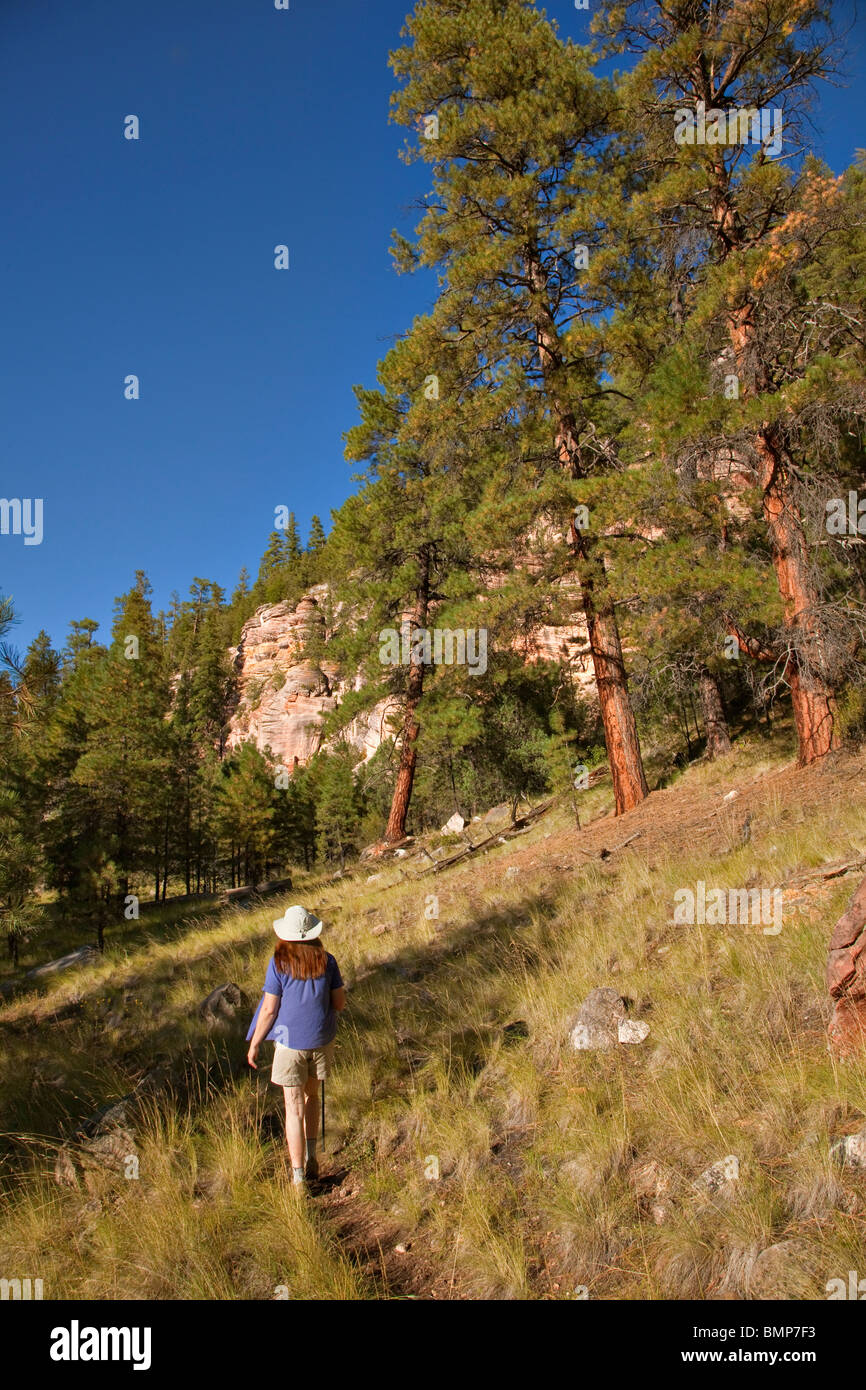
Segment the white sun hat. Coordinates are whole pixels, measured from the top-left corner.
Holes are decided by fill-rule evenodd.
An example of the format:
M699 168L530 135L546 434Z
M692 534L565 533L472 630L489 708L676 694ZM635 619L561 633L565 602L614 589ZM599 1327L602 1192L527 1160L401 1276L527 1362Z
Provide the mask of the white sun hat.
M320 935L323 927L323 922L317 917L302 906L295 905L289 907L281 918L274 920L273 924L275 932L281 940L299 942L315 939Z

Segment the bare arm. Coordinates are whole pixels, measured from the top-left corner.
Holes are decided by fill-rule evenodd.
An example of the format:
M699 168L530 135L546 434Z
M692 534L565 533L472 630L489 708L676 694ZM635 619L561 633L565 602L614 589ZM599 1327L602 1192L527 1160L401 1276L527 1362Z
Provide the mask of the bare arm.
M344 1010L346 1006L346 991L344 985L331 991L331 1008L335 1011L340 1012Z
M255 1060L262 1040L270 1030L278 1013L281 999L276 995L265 993L255 1030L251 1040L247 1056L248 1063L253 1069L257 1069Z

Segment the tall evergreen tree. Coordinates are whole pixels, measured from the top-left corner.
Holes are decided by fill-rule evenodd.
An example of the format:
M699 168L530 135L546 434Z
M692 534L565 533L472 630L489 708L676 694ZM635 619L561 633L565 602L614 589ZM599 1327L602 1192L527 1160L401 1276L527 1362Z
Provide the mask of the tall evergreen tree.
M411 44L393 55L392 64L403 85L393 101L396 120L421 132L415 151L434 165L433 190L414 246L398 238L395 251L402 267L420 263L438 268L444 280L436 311L443 331L473 338L480 361L496 364L523 396L514 409L542 411L550 430L549 462L568 480L561 499L574 568L578 576L614 785L617 813L628 810L648 794L614 606L600 541L569 515L581 492L575 484L612 464L612 446L602 432L598 403L603 398L602 363L574 348L575 328L592 320L604 306L588 301L575 274L575 255L596 239L585 191L601 178L600 159L611 113L610 92L592 74L587 53L559 40L547 19L525 0L423 0L407 22ZM587 208L584 232L576 236L580 207Z
M311 519L311 524L307 547L307 553L313 555L318 555L326 544L327 537L321 520L318 515L314 514Z
M820 573L813 563L801 479L815 464L822 434L840 410L863 415L864 401L845 356L862 354L845 313L845 292L823 285L820 306L804 294L803 272L818 245L841 231L846 220L839 183L812 162L789 163L780 150L796 150L802 134L804 101L814 83L832 72L825 6L809 3L793 7L785 0L704 0L674 6L643 0L639 4L608 6L600 21L616 47L630 48L641 60L619 85L624 114L646 188L622 203L610 235L656 246L672 292L673 320L680 318L693 353L678 344L679 375L689 413L657 391L656 402L670 420L667 443L680 445L701 416L707 442L714 432L744 488L756 487L783 609L782 641L769 655L782 663L791 692L801 764L819 758L837 743L835 708L845 641L835 632ZM713 392L712 377L733 385L715 415L703 403ZM730 629L748 655L761 646L732 618Z
M345 661L358 665L366 679L365 702L388 697L399 707L398 762L385 839L392 843L404 838L417 763L421 705L435 656L430 629L435 614L437 626L447 617L448 605L471 590L474 563L466 532L466 518L477 498L477 473L462 455L450 423L414 414L412 395L422 362L429 359L428 324L421 319L380 365L380 390L355 389L362 421L347 434L347 459L368 464L361 489L336 515L329 546L335 558L344 557L338 595L353 604L341 635ZM343 721L352 715L359 701L344 703Z
M112 644L93 685L90 737L72 775L75 782L89 790L101 808L101 843L105 857L113 866L115 892L120 901L128 894L133 873L149 868L154 878L156 896L160 894L162 868L165 863L171 797L168 733L169 683L148 596L150 591L146 577L139 571L134 588L117 600Z

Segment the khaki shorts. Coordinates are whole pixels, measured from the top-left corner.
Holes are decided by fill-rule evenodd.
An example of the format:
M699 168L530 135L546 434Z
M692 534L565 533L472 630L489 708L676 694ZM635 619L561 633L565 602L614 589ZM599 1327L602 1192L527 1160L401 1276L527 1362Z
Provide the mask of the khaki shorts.
M333 1062L334 1043L332 1042L321 1048L309 1050L296 1050L276 1042L271 1077L272 1083L286 1087L304 1086L310 1075L314 1075L320 1080L326 1080Z

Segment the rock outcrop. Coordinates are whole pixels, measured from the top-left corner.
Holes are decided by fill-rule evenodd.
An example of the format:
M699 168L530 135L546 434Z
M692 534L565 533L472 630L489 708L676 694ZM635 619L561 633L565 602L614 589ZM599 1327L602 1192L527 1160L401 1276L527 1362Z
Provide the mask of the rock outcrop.
M827 974L828 989L835 1005L829 1031L830 1046L839 1057L855 1056L866 1051L866 878L863 878L846 911L837 922L830 941Z
M227 744L229 749L251 740L262 752L269 748L277 762L291 772L296 765L304 765L323 746L322 716L338 708L346 693L361 686L357 673L345 672L324 654L314 658L310 652L327 653L329 600L328 585L316 585L295 604L284 602L263 606L244 625L237 648L231 650L238 683L238 702L231 721ZM590 698L595 690L591 658L586 649L586 626L579 624L561 627L541 626L520 645L527 662L545 659L569 663L575 684ZM357 750L359 763L368 759L399 724L399 702L386 699L350 723L344 735Z
M245 624L237 647L231 652L237 674L239 698L226 744L230 749L250 740L261 750L269 749L278 762L290 772L295 766L307 763L323 744L322 716L338 708L345 693L356 686L353 678L346 679L335 662L322 658L315 660L306 655L307 651L327 649L327 632L323 605L328 593L325 586L316 586L295 605L285 602L261 607ZM387 721L393 702L381 702L349 725L345 736L358 751L359 761L367 760L390 733Z

